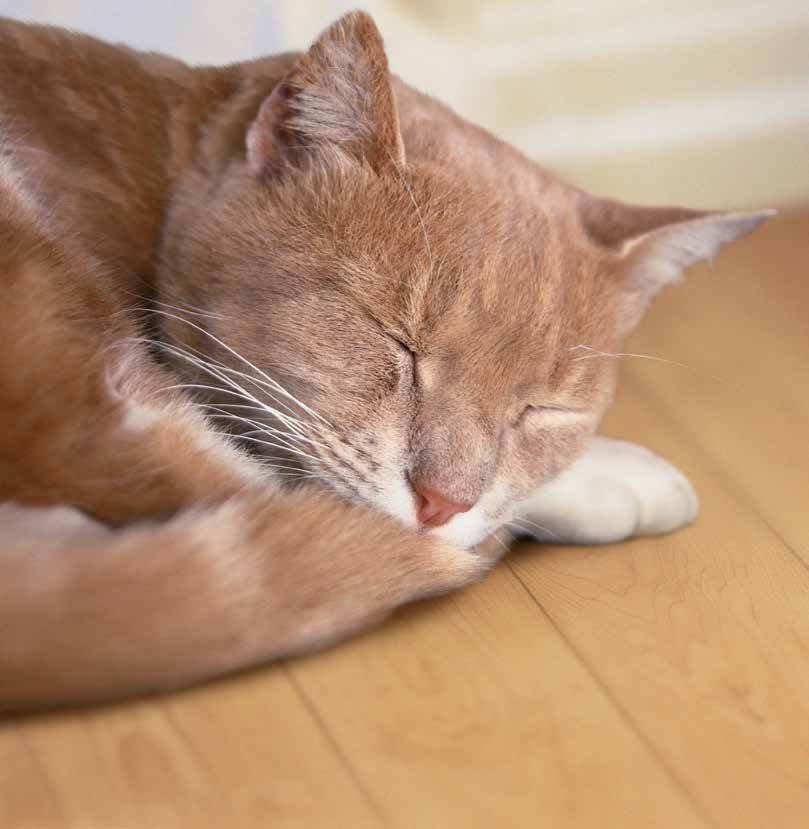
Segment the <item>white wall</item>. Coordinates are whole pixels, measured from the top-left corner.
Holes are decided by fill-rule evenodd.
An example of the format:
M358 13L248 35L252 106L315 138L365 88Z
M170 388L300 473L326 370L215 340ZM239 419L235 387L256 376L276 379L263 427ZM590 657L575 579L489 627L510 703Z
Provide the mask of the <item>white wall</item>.
M360 4L374 14L383 30L394 70L417 86L448 101L463 114L483 124L558 171L597 192L643 201L739 207L809 201L809 0L675 0L380 0L358 3L342 0L142 0L133 3L116 0L0 0L0 13L62 24L144 48L168 51L193 62L224 62L305 45L322 27L343 11Z
M0 0L0 15L61 25L114 41L122 41L139 48L167 52L194 63L225 63L284 49L295 38L284 27L283 4L252 0L105 0Z

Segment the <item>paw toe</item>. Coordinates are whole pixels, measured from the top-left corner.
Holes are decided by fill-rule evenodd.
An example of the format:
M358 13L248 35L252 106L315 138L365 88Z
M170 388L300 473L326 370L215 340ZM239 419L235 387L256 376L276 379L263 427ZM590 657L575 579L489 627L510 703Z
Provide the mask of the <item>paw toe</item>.
M655 458L660 467L654 479L648 482L650 487L637 490L640 513L637 528L637 534L646 535L654 535L668 533L692 523L698 514L699 504L695 490L686 477L671 465L659 458Z

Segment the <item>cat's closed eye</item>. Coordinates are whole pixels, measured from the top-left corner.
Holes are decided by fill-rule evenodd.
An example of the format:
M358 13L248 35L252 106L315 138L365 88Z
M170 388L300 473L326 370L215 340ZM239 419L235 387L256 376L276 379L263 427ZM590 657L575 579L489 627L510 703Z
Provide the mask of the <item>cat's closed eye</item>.
M401 337L394 335L390 335L391 338L401 350L411 358L415 360L417 355L415 351L411 345L404 341Z
M406 342L403 338L394 334L388 334L389 337L397 347L401 355L406 358L412 367L414 374L416 366L417 356L416 352L411 345Z

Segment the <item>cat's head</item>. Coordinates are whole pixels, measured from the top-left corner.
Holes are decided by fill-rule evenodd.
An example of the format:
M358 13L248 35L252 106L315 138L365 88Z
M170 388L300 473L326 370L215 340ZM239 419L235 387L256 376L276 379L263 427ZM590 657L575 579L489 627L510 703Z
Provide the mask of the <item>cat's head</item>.
M328 29L264 100L240 141L242 151L221 176L186 195L182 220L171 225L164 257L163 283L167 301L192 310L193 325L168 319L168 337L188 350L178 361L194 378L209 401L290 479L316 477L351 498L375 505L415 528L420 525L461 544L473 545L508 517L511 505L568 464L593 432L613 394L616 361L603 355L616 352L656 292L693 262L714 257L720 245L753 229L766 213L719 213L632 207L592 197L560 182L511 148L390 76L380 36L369 16L353 12Z

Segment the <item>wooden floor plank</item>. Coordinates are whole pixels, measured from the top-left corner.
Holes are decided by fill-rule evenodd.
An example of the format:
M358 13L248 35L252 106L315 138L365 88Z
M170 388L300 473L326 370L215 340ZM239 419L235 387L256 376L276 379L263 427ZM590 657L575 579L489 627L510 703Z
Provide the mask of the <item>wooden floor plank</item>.
M69 826L67 816L63 814L57 795L50 785L35 753L28 746L24 728L11 722L0 725L0 827L15 829L38 827L65 829Z
M207 764L212 779L229 800L238 819L227 826L259 827L270 826L274 829L352 829L382 825L364 791L357 784L348 768L289 680L284 666L279 666L269 683L266 670L174 697L166 706L171 721L196 754Z
M666 408L643 388L626 383L610 423L610 430L644 441L680 463L695 482L704 504L696 526L664 538L646 539L600 548L547 548L514 557L510 563L574 648L616 699L718 826L730 829L806 826L809 816L809 571L757 517L727 491L722 472L667 416Z
M504 565L482 583L461 594L406 611L384 629L330 653L295 663L291 669L394 827L413 829L568 827L688 827L705 825L681 791L572 655L539 608Z
M9 764L0 774L1 829L110 829L155 827L205 829L271 826L275 829L380 827L378 819L280 667L262 673L222 682L185 694L92 711L39 717L15 725L20 743L3 752ZM24 748L37 766L38 777L31 784Z

